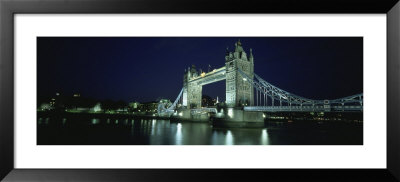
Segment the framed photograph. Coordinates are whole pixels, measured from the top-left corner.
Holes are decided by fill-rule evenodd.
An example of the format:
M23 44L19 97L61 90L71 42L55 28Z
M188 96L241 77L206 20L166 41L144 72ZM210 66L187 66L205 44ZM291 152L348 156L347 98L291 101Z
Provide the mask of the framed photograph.
M398 140L399 134L398 96L399 68L399 5L397 1L365 1L292 2L286 1L246 2L176 1L172 2L156 1L141 2L133 1L34 1L0 1L1 55L0 178L6 181L58 181L62 180L83 181L128 181L137 180L144 181L165 180L184 181L188 179L218 181L231 178L257 180L262 176L274 181L287 181L293 179L302 181L351 180L400 181Z

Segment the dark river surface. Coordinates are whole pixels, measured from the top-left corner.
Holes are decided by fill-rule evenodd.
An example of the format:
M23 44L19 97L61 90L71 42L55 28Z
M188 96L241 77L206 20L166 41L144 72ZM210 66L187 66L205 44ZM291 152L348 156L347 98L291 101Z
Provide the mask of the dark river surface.
M37 122L37 144L40 145L363 145L363 129L362 124L339 122L332 123L320 122L290 123L284 122L277 125L269 126L268 125L264 128L213 128L209 123L181 122L171 122L168 120L146 119L127 119L93 118L63 118L39 117Z

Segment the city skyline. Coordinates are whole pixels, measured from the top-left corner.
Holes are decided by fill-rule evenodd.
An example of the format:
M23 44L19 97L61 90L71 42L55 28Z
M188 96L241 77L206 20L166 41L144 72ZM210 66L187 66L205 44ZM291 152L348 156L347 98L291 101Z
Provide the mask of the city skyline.
M329 38L291 37L166 37L81 37L77 38L65 37L38 37L38 97L47 97L57 92L69 95L75 93L101 100L109 99L114 100L148 102L163 98L174 100L182 87L184 70L193 65L206 72L213 69L223 67L225 63L224 58L227 47L232 50L236 41L240 39L246 52L252 47L254 58L254 71L272 84L297 95L312 99L333 99L362 92L363 44L362 37L333 37ZM203 95L208 95L215 99L218 95L220 100L225 100L225 81L203 86Z

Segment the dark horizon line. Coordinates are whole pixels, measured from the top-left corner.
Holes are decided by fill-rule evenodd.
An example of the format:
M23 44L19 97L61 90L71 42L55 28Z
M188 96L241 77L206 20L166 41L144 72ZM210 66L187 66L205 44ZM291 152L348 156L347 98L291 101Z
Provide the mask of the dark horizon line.
M165 99L167 99L171 101L171 102L175 101L176 98L173 99L165 98L160 97L159 99L155 99L148 101L140 101L136 100L132 101L127 101L124 99L114 99L106 98L102 99L94 97L89 96L85 96L79 95L81 96L77 97L76 98L80 98L89 99L97 101L110 101L117 102L122 101L126 103L136 102L143 103L158 102L158 100ZM59 97L75 98L74 94L68 95L67 96L61 92L55 92L53 96L41 96L37 95L37 100L43 99L50 99L54 98ZM207 96L213 99L217 99L211 96L206 94L202 94L202 98L203 96ZM59 95L55 95L58 93L59 93ZM81 94L79 93L74 93L77 94Z

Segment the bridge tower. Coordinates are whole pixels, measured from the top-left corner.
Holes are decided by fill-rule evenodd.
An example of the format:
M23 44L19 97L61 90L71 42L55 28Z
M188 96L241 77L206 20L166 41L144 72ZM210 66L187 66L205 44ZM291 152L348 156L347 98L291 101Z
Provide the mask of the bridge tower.
M254 93L252 84L244 78L241 75L238 71L239 68L247 75L252 79L254 78L254 60L251 48L249 56L245 52L239 39L235 44L235 48L234 52L230 52L228 48L227 49L225 58L226 78L226 103L228 107L250 106L254 104Z
M189 109L197 108L201 107L202 91L202 86L198 82L190 81L192 79L200 76L194 65L192 65L192 67L187 70L184 75L183 88L184 86L183 97L183 106Z
M239 39L235 44L235 48L234 52L229 52L228 48L225 57L225 67L213 70L208 73L197 71L194 65L186 70L183 79L183 106L188 109L199 108L201 107L202 91L202 86L217 81L226 80L226 103L228 107L233 107L250 106L254 105L254 96L253 85L240 74L238 70L242 70L250 79L254 79L254 60L251 48L248 56L244 50Z

